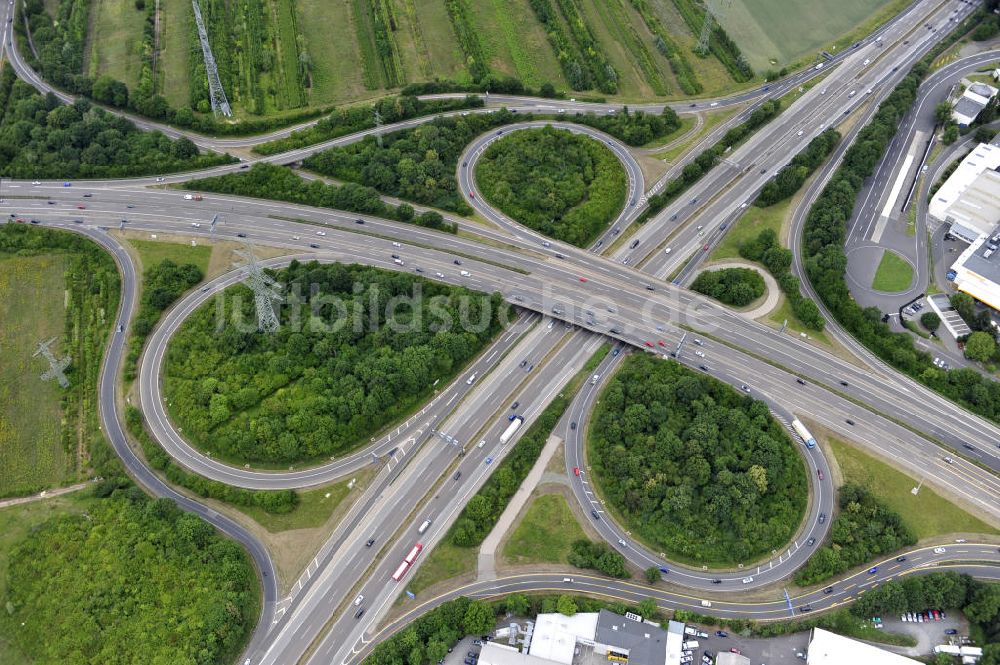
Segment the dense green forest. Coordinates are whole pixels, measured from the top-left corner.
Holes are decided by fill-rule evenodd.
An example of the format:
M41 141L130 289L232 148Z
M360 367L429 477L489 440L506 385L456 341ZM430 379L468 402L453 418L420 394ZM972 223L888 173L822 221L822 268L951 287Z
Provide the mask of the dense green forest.
M295 203L377 216L453 233L457 233L457 224L446 222L439 212L427 211L417 215L412 207L406 203L395 206L383 202L375 189L351 182L339 186L325 183L319 180L305 180L288 167L265 163L257 163L250 170L184 182L184 187L188 189L279 200Z
M0 71L0 176L23 178L124 177L210 167L235 161L227 155L199 154L197 147L187 138L173 140L158 132L139 131L132 122L108 113L84 100L68 105L63 104L52 94L43 96L28 84L16 78L10 66Z
M83 513L50 518L12 549L6 572L8 583L0 619L0 632L20 650L39 663L100 663L104 665L130 665L134 663L169 663L173 665L212 665L232 662L254 625L258 611L257 581L248 557L236 543L220 536L208 523L179 509L171 500L150 500L135 486L116 491Z
M613 114L577 113L566 119L575 123L591 126L615 137L632 146L642 146L654 140L665 137L680 128L681 122L675 111L666 105L660 115L639 111L630 111L626 105L621 113Z
M520 130L490 144L476 164L476 182L486 200L515 220L548 236L579 246L587 246L606 228L624 206L627 189L627 177L617 157L600 143L586 136L548 126L543 128Z
M747 305L763 295L765 291L765 286L763 278L757 271L749 268L726 268L715 270L707 270L699 274L691 286L692 290L702 293L722 302L733 306L740 307Z
M835 576L853 567L891 553L916 542L916 538L898 515L876 497L861 487L853 485L844 485L838 489L838 501L840 510L831 527L831 543L820 548L796 574L795 582L803 586L820 582Z
M785 545L797 529L805 511L807 486L803 463L785 431L770 415L766 403L753 400L713 378L688 370L677 363L642 354L628 358L603 395L596 410L588 449L593 481L613 509L624 517L624 527L669 556L696 563L729 565L748 561Z
M174 418L194 444L226 459L285 464L342 454L414 408L428 396L435 381L447 381L499 331L505 305L497 293L490 296L408 275L359 265L295 263L275 274L287 301L280 306L281 329L272 335L255 332L254 298L245 285L227 290L225 322L216 320L216 303L207 303L188 318L170 343L164 374L165 393ZM242 317L242 324L234 323L234 314Z
M592 542L588 540L583 539L573 542L568 559L570 564L580 568L592 569L614 578L626 578L630 576L627 570L624 556L613 549L605 542Z
M361 142L331 149L310 156L302 163L306 168L339 179L370 186L381 192L418 203L462 214L471 214L471 209L460 193L455 175L458 157L473 138L489 130L520 120L531 120L531 114L514 114L505 109L495 112L455 117L439 117L423 125L386 134L380 147L374 137L367 137Z

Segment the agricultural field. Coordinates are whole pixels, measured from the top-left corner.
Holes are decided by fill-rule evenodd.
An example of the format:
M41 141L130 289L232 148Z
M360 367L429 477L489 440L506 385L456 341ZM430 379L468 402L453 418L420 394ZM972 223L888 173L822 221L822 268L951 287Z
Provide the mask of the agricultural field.
M795 2L780 0L746 0L730 5L721 23L756 70L760 70L787 65L821 50L839 37L868 22L873 16L884 14L885 9L895 10L900 3L898 0L844 0L834 3L817 0L799 0Z
M90 15L90 25L86 55L85 68L88 74L95 79L103 75L108 75L115 79L124 82L131 90L138 86L142 61L141 54L143 30L147 11L136 9L135 0L101 0L93 4Z
M39 342L63 335L65 324L65 299L63 274L69 261L62 255L45 255L21 257L0 254L0 319L6 323L0 328L0 375L3 379L0 383L0 496L31 493L75 478L76 463L63 444L61 434L60 387L54 382L44 382L38 377L47 367L45 361L32 357ZM64 340L60 338L53 347L55 354L64 351Z

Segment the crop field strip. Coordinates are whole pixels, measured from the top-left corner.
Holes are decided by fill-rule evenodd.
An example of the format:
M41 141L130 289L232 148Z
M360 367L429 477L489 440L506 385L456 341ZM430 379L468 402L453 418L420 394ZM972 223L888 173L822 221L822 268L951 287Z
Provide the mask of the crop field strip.
M703 87L692 68L686 56L673 38L663 26L662 22L649 6L648 0L629 0L633 7L640 16L648 29L654 36L654 46L668 62L677 84L683 93L689 95L695 95L703 91Z
M629 14L631 10L624 6L621 0L580 0L580 6L587 17L597 39L603 46L609 61L619 75L619 94L644 97L663 96L667 94L661 71L653 59L652 54L638 34ZM650 37L646 42L653 43Z
M710 53L722 63L734 81L741 83L748 81L753 78L753 72L741 57L740 50L717 22L713 21L709 49ZM704 7L696 4L695 0L672 0L674 5L689 28L694 35L700 34L705 15Z
M104 0L93 4L90 13L88 36L88 44L84 51L86 55L85 72L95 79L103 74L124 82L132 89L139 83L142 60L141 55L143 28L146 12L135 8L134 0Z
M479 81L486 77L489 73L486 53L471 18L471 11L468 0L444 0L454 32L465 58L467 70L473 81Z
M535 18L527 0L484 0L471 5L473 21L484 43L490 69L499 74L514 76L530 87L537 87L547 82L563 88L566 84L558 59L550 47L543 28Z

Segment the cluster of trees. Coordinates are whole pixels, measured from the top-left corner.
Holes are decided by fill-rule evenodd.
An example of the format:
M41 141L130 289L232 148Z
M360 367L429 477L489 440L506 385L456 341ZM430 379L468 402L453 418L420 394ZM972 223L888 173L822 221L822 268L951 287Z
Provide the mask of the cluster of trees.
M443 604L413 621L406 629L379 643L364 661L364 665L389 665L435 663L446 657L450 648L466 635L480 635L492 632L496 619L496 609L487 601L473 601L463 596ZM514 600L513 608L518 609L521 600Z
M569 400L563 396L557 396L538 417L476 494L466 504L449 533L450 542L461 547L478 547L490 532L539 457L549 435L569 404Z
M23 178L58 178L81 177L112 178L203 168L234 161L229 155L201 154L188 138L173 140L158 132L139 131L132 122L109 113L82 99L71 105L64 105L52 94L43 96L28 84L16 78L13 68L7 66L0 74L0 176Z
M624 556L613 549L605 542L592 542L585 539L581 539L573 542L568 558L570 564L579 568L593 569L614 578L626 578L630 576L626 568Z
M571 118L573 122L596 128L615 137L632 146L641 146L670 134L678 129L681 125L680 119L672 108L665 106L661 114L657 115L640 111L630 112L627 106L618 114L577 113Z
M287 137L274 140L255 146L253 152L264 155L272 155L327 141L348 134L370 129L375 127L375 116L377 112L383 123L389 124L416 117L441 113L466 108L479 108L485 105L481 97L471 95L461 99L442 99L422 100L413 96L398 96L381 99L370 105L334 109L330 114L311 126L294 132Z
M802 295L800 290L801 280L790 271L793 258L791 250L781 247L776 234L772 229L764 229L754 238L742 243L739 248L740 255L749 260L762 263L774 276L797 318L807 327L813 330L822 331L825 326L825 322L816 303Z
M177 422L195 445L228 459L269 463L292 463L344 453L423 401L436 381L447 381L499 331L507 308L498 294L490 296L400 273L355 265L294 262L273 276L284 286L285 301L279 308L280 329L274 334L257 333L254 297L243 285L225 291L222 320L216 312L221 303L208 303L190 316L170 342L164 374L165 395Z
M950 298L950 303L956 310L972 331L964 340L964 350L966 357L983 362L1000 362L1000 347L997 330L991 323L990 309L983 307L977 308L975 299L964 293L955 293Z
M457 233L457 224L445 221L441 214L435 211L426 211L418 215L411 205L405 204L395 206L385 203L374 188L350 182L340 186L326 184L318 180L305 180L287 167L262 162L254 165L251 170L185 182L184 186L189 189L264 198L377 216L451 233Z
M803 233L803 248L807 275L817 293L840 324L881 359L929 387L980 415L1000 422L1000 384L972 369L943 370L933 365L931 354L916 348L911 333L893 333L882 319L882 312L876 307L861 308L852 297L845 278L847 260L844 250L846 227L862 184L873 172L896 132L903 117L913 105L919 84L928 70L928 58L937 57L935 50L913 68L881 105L873 119L859 134L855 143L847 151L843 161L808 214Z
M709 53L717 58L726 69L735 82L742 83L750 80L754 77L754 72L736 44L717 21L712 21L712 31L708 53L695 52L705 58ZM693 0L673 0L674 5L693 34L699 35L704 24L706 8Z
M128 432L139 442L146 460L151 467L162 472L171 483L189 490L202 497L223 501L233 505L259 508L271 514L286 514L292 511L299 505L299 494L294 490L255 490L245 489L210 479L187 471L176 463L151 437L145 428L141 410L129 404L126 408L126 424Z
M465 215L473 211L460 194L455 173L458 159L467 144L475 137L491 129L522 119L530 120L533 116L513 114L504 108L497 112L456 117L440 117L419 127L392 132L383 137L382 146L371 136L363 141L317 153L303 161L305 167L322 174L372 187L381 192L419 203Z
M796 574L795 582L804 586L824 581L851 568L915 543L917 539L902 521L901 517L880 500L862 487L847 483L838 490L839 513L832 523L830 545L821 547Z
M841 136L835 129L831 128L826 130L812 140L806 148L795 156L790 163L780 170L773 179L767 182L753 204L762 208L772 205L790 197L796 193L805 181L826 159L840 141Z
M130 381L135 378L137 368L136 364L146 339L159 320L163 312L186 291L202 281L204 276L200 268L192 264L178 265L168 258L148 268L143 275L143 287L138 310L133 321L129 352L124 372L125 378Z
M643 223L660 212L672 201L709 171L728 150L744 140L756 130L769 122L778 115L781 109L781 100L775 99L763 103L744 122L728 131L717 143L701 152L692 162L685 166L680 176L669 181L661 192L649 197L647 209L637 219L638 223Z
M579 246L586 246L607 227L623 207L627 190L627 177L618 158L600 143L586 136L548 126L544 128L521 130L489 145L476 164L476 180L485 198L512 218L548 236Z
M551 0L528 0L535 15L543 26L553 50L557 55L564 74L572 89L581 90L596 88L606 94L617 94L617 73L604 54L573 0L555 0L558 8L554 7Z
M713 378L696 373L678 364L642 354L628 359L606 391L596 411L589 447L594 481L600 484L607 501L622 515L627 528L669 555L697 563L728 564L740 563L784 545L793 534L805 511L807 484L801 459L782 427L771 418L766 404L752 399Z
M481 81L489 76L488 58L470 15L470 11L467 0L445 0L446 9L460 47L465 57L466 67L473 81Z
M1000 33L1000 17L993 13L1000 5L999 0L987 0L984 4L984 15L972 34L972 39L976 41L984 41L990 39Z
M762 276L755 270L748 268L726 268L717 270L707 270L699 274L691 286L692 289L727 304L739 307L749 304L764 294L765 286Z
M254 626L257 613L256 576L245 552L234 542L223 538L207 523L192 514L182 512L170 499L150 500L133 485L92 504L85 513L53 517L37 527L13 548L7 567L6 611L0 614L0 630L15 647L35 662L97 662L116 665L139 662L219 664L232 662ZM118 485L106 483L100 487L111 490Z
M556 90L554 86L548 82L542 84L536 89L525 85L521 80L511 76L498 76L494 74L490 74L477 82L459 81L437 78L431 81L409 83L400 91L400 95L413 96L460 92L483 93L491 93L532 96L554 99L567 97L564 92ZM606 101L603 97L586 98L582 97L576 97L582 101Z

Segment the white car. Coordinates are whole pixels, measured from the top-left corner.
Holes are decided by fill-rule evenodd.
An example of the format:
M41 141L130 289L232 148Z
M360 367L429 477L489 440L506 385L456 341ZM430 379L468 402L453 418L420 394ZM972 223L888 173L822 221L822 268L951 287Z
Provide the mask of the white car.
M354 601L354 606L359 606L364 599L364 595L358 595Z
M318 236L326 236L326 232L321 230L319 231L317 231L316 234Z
M942 547L937 547L932 551L936 554L942 554L946 553L946 548Z
M665 250L665 254L670 254L672 250L672 248L668 247Z
M695 355L701 358L705 358L705 354L703 351L697 350L695 351Z
M445 277L443 273L439 272L435 272L435 276L439 278L443 278Z
M41 182L36 180L32 182L32 185L36 185L36 186L41 184Z
M298 241L301 240L300 236L292 236L292 240L294 241Z
M196 222L192 222L191 225L194 228L200 228L201 224Z
M742 582L744 584L748 584L753 582L754 580L753 576L743 577Z
M401 244L398 242L394 242L391 244L395 247L401 247Z
M804 130L800 130L797 132L797 136L802 137L804 133Z

